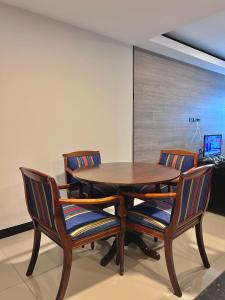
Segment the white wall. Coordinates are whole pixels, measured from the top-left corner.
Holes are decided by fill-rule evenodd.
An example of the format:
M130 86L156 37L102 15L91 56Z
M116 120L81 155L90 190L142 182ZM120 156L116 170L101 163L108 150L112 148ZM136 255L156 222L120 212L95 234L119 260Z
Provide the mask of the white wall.
M100 150L103 162L120 161L132 161L132 48L107 38L46 18L0 4L0 130L1 144L0 167L0 229L16 225L30 220L26 210L21 175L18 169L21 166L31 167L48 173L59 178L63 172L63 163L61 154L70 151L82 149L96 149Z

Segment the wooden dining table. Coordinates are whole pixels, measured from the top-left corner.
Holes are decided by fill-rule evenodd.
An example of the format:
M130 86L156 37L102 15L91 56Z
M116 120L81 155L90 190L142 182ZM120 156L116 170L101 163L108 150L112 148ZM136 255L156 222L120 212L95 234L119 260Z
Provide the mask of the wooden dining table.
M131 191L132 193L134 187L138 185L147 185L164 183L172 180L178 177L181 173L176 169L172 168L163 166L159 164L139 162L131 163L133 162L120 162L118 163L103 163L96 166L78 169L74 170L70 170L70 174L75 178L82 182L88 183L91 185L98 183L113 185L116 185L118 188L118 193L126 191ZM126 232L126 245L132 242L138 245L145 254L157 260L160 258L159 253L148 247L141 237L141 236L132 232ZM116 252L116 242L114 241L108 253L102 258L101 263L102 265L106 265L114 256ZM132 204L132 200L127 199L126 203L126 207L129 208Z

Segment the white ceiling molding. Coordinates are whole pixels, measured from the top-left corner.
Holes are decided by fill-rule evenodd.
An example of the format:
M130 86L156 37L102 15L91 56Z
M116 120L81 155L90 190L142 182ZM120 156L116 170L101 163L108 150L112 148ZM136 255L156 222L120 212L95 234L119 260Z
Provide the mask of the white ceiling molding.
M137 45L137 46L162 55L190 64L197 66L201 68L205 69L225 75L225 61L222 60L195 49L173 40L164 36L158 36L151 39L147 42Z
M224 39L225 25L225 11L221 11L218 13L191 23L185 25L167 33L168 37L172 37L173 39L183 43L190 46L194 46L196 48L209 54L213 55L218 58L224 60L225 58L225 43Z

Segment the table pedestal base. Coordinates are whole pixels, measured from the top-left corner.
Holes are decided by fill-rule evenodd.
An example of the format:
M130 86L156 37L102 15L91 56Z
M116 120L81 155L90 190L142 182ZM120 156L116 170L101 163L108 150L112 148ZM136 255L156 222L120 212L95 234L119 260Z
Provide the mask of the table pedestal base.
M159 260L160 258L160 254L147 246L147 245L143 240L139 234L132 232L127 231L125 235L125 244L126 246L133 242L134 243L141 249L143 253L149 257L154 258L152 259ZM106 255L101 259L100 263L102 266L106 266L114 257L116 254L116 239L115 239L110 249Z
M142 251L144 254L156 260L159 260L160 258L160 254L154 250L152 249L148 246L147 245L142 238L141 235L137 234L138 233L130 232L129 231L126 233L126 237L128 244L132 242L136 244ZM126 244L126 241L125 242Z

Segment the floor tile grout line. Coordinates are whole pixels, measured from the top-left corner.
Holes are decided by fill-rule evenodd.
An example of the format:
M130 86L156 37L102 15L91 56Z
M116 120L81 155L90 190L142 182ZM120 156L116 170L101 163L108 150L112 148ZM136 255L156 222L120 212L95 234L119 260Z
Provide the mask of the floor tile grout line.
M2 248L0 251L1 251L4 257L8 263L8 267L9 265L15 272L18 276L21 281L10 286L1 290L0 289L0 294L4 291L8 289L12 288L22 283L24 283L24 281L22 277L17 271L13 265L10 261L8 256L7 256L3 250Z
M13 263L11 261L12 258L7 255L7 253L4 248L6 248L7 247L3 247L1 250L0 248L0 253L1 251L4 256L5 256L9 263L20 277L24 282L24 279L23 278L15 267ZM33 276L35 277L47 272L50 270L54 269L54 268L59 266L63 264L61 263L57 263L56 266L53 267L47 270L40 274ZM32 250L31 248L30 251L30 255L31 257ZM30 258L31 258L30 256L28 263L29 265ZM53 249L50 249L46 251L50 251ZM12 238L14 237L10 237L8 238ZM44 253L43 251L42 255ZM38 260L37 263L38 265ZM39 254L40 256L40 253ZM28 265L27 266L28 268Z
M26 286L34 297L36 299L38 299L37 296L33 291L29 285L27 284L28 280L24 281L24 282Z
M0 297L1 295L1 294L8 290L9 290L16 287L17 286L22 285L20 284L25 284L27 289L27 286L24 281L21 281L21 282L9 287L4 289L0 291Z
M19 277L21 280L21 282L17 284L11 286L7 288L0 291L0 293L6 290L14 287L20 284L24 283L29 290L35 298L36 299L37 299L35 294L32 291L30 287L27 283L30 279L28 276L28 278L24 278L19 272L12 262L10 261L10 257L7 255L3 249L0 250L2 252L4 256L7 260L9 263L9 264L13 269ZM46 273L52 270L61 266L62 266L62 263L60 263L55 266L37 275L32 276L32 278L35 278L41 276ZM29 262L28 263L29 265Z
M193 298L189 300L193 300L199 295L210 285L225 271L225 267L224 266L224 271L219 271L218 277L217 275L215 278L210 279L210 280L204 288L203 286L203 289L196 294L192 295ZM225 257L225 252L222 256L221 254L221 257L219 257L215 260L213 265L210 266L212 267L208 269L204 269L202 270L206 272L204 273L206 273L210 272L211 274L211 270L210 270L216 262L216 261L220 260L224 255ZM184 292L185 294L185 289Z
M31 278L31 277L23 278L23 277L18 271L13 264L9 261L9 263L17 274L22 281L19 283L5 289L1 291L0 292L1 295L1 292L5 291L11 288L13 288L18 285L24 283L25 285L34 297L36 300L37 298L37 294L36 296L30 287L27 283ZM32 276L33 279L34 278L39 277L48 272L56 268L57 268L63 264L57 264L57 265L37 275ZM10 260L10 258L9 257L5 255L8 260Z
M54 269L59 267L63 265L62 264L58 264L60 265L57 265L53 267L51 267L51 268L47 270L42 272L42 273L36 275L32 275L23 280L25 282L26 282L32 279L32 278L36 278L39 277L48 272L54 270Z
M6 255L5 251L7 251L7 247L5 247L3 253L5 258L6 257L8 261L9 259L9 264L11 264L20 278L22 278L22 282L24 282L27 288L28 286L29 290L35 298L35 300L38 295L34 295L34 294L31 289L32 287L32 285L29 285L29 284L28 280L30 279L25 278L21 277L24 275L20 275L21 273L22 272L18 273L17 269L19 270L21 269L19 268L16 269L14 266L18 266L17 265L15 262L13 265L13 259L7 255ZM60 263L53 267L48 269L49 270L44 271L41 273L37 275L33 276L34 278L42 276L44 276L44 274L54 269L59 267L61 265L61 261ZM219 264L220 260L224 259L224 253L221 252L219 256L214 260L212 262L212 268L215 263ZM14 287L15 286L19 285L19 283L11 287L5 289L0 292L1 295L1 292L9 289ZM189 298L190 296L192 297L191 299L194 299L193 296L194 295L188 294ZM196 263L196 260L193 260L193 263ZM220 249L219 247L220 251L221 251L221 246ZM210 285L210 284L211 283L207 284ZM35 293L35 288L34 291ZM180 255L179 256L180 258ZM28 262L29 264L29 261ZM216 269L217 271L217 268ZM214 272L213 273L214 275ZM190 297L189 299L190 300Z

